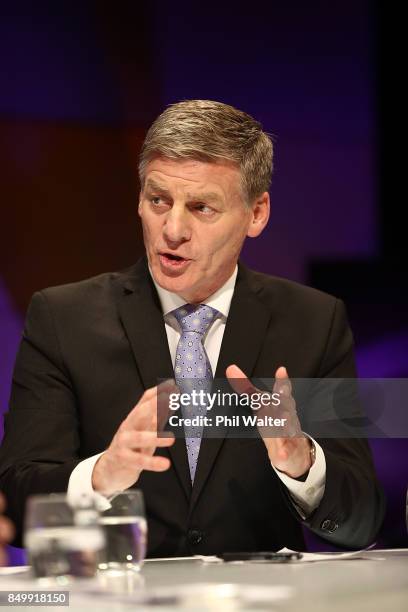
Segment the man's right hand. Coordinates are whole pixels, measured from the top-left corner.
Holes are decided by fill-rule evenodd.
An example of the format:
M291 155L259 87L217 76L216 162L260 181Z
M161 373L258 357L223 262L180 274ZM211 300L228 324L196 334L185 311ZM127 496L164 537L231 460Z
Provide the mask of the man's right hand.
M107 496L126 489L136 482L143 470L161 472L167 470L170 466L169 458L158 456L153 456L157 447L169 447L174 443L175 437L157 437L158 431L163 429L168 417L168 397L170 393L179 391L172 381L167 381L160 385L146 390L142 397L119 427L109 447L99 458L94 467L92 475L92 485L95 491Z

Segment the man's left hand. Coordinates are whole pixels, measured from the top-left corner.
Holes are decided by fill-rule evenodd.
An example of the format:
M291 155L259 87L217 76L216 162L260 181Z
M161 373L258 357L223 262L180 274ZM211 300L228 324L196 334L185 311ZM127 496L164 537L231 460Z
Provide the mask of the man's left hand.
M270 460L276 469L293 478L297 478L306 474L312 465L311 442L302 432L297 414L295 401L293 397L291 384L285 367L281 366L276 371L273 392L279 393L281 402L279 407L278 414L273 414L274 408L270 406L262 408L256 412L258 417L271 416L287 419L284 437L268 437L266 430L270 432L270 428L259 428L263 440L266 446ZM232 365L227 368L226 373L232 387L238 392L251 394L263 392L254 386L241 369L237 365Z

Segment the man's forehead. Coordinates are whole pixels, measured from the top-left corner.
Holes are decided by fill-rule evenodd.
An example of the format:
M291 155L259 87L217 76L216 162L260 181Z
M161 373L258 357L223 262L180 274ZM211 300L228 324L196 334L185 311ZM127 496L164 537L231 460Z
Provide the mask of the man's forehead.
M215 174L226 171L232 174L240 176L240 168L237 163L227 160L222 159L211 161L207 161L190 158L175 159L159 156L150 160L146 165L146 175L152 171L159 171L167 174L176 175L180 174L193 176L201 173Z
M206 193L214 195L222 194L226 188L231 189L231 187L240 189L240 172L237 165L226 162L206 162L195 160L173 160L166 158L157 158L148 163L146 167L145 180L145 187L165 190L169 190L174 183L194 192L205 190Z

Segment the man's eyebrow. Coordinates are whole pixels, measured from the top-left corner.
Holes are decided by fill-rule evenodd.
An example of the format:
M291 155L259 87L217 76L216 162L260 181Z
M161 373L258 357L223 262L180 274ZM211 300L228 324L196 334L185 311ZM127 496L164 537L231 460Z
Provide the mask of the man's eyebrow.
M222 202L222 199L218 193L214 192L205 192L201 193L196 193L198 194L190 193L186 194L187 199L191 202L197 202L202 201L218 203ZM146 189L150 189L155 190L166 195L170 195L169 190L165 186L161 185L151 178L146 181Z
M218 194L214 192L204 192L196 194L188 193L187 192L186 196L189 201L201 202L199 201L212 202L216 203L218 202L222 202L222 199L219 194Z
M148 179L146 183L146 188L156 190L162 193L169 194L169 192L167 188L161 185L152 179Z

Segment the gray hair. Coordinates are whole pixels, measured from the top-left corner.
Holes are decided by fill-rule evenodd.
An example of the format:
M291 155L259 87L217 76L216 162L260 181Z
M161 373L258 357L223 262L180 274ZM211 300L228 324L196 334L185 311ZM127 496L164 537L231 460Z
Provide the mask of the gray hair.
M160 156L178 160L187 159L216 163L222 161L229 161L237 164L240 170L243 195L248 204L270 188L273 165L273 145L270 136L262 130L261 124L247 114L229 105L220 102L205 100L188 100L170 105L154 122L149 129L141 150L139 164L139 175L142 189L144 185L146 165L153 159Z

